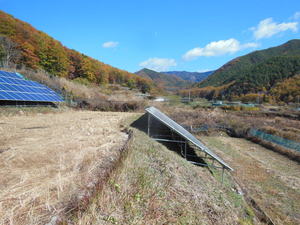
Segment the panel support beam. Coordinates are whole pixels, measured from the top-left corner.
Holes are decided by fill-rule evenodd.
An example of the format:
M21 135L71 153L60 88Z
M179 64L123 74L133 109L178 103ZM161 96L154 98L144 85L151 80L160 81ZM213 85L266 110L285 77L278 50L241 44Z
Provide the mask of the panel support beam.
M192 161L187 161L193 164L202 166L211 167L218 169L223 169L223 167L213 166L203 163L196 162Z
M154 140L159 141L166 142L181 143L187 143L185 141L173 140L167 139L153 138Z

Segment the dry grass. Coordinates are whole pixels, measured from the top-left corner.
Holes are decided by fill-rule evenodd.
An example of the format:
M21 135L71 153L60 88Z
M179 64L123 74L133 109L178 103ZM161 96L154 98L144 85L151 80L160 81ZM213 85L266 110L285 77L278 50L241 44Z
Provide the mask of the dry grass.
M277 153L264 148L259 145L255 144L244 139L234 138L226 136L200 136L203 141L235 169L233 174L235 178L243 188L244 192L257 203L262 210L272 219L275 224L299 224L300 222L300 165L297 163Z
M40 70L36 71L29 69L24 68L16 71L23 75L27 78L36 81L45 85L49 87L59 93L64 97L66 104L76 107L89 109L90 110L113 111L137 111L143 109L146 103L145 99L143 97L136 95L138 93L138 90L128 90L124 88L119 85L112 85L100 86L88 82L85 84L74 81L61 77L57 77ZM15 72L15 70L11 70L9 71Z
M250 128L258 129L270 134L276 135L283 138L294 141L299 142L300 138L300 121L290 118L264 115L264 113L256 112L254 114L248 113L225 112L217 108L213 109L198 109L194 110L189 107L178 107L176 108L163 106L162 110L170 115L173 119L181 124L188 126L199 127L206 125L208 126L208 134L212 134L221 130L226 131L230 136L242 138L246 138L262 145L270 149L280 153L296 161L300 162L300 153L296 150L285 148L281 146L252 136L249 132Z
M300 163L300 152L298 151L292 150L281 146L273 143L271 142L265 141L259 138L255 137L248 137L248 140L250 140L255 143L259 144L262 146L275 152L277 152L281 154L286 156L292 160L296 161Z
M120 131L120 124L123 119L133 116L128 113L114 113L84 112L68 111L60 113L44 113L8 116L3 114L0 117L0 224L44 224L65 213L66 209L71 210L70 206L86 197L86 188L93 187L101 179L106 168L118 159L118 150L127 139L127 134Z
M249 216L247 206L242 197L230 188L222 187L221 185L206 168L195 166L191 164L174 152L167 149L162 145L150 139L143 133L134 129L133 142L122 163L114 172L105 186L89 207L74 223L79 225L98 224L197 224L230 225L243 223L252 224L253 218Z

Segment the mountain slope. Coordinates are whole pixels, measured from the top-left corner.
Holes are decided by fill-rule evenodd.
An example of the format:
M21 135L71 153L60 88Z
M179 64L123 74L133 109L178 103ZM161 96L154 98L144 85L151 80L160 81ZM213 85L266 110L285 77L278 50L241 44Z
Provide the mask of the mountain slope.
M210 76L205 80L199 84L199 87L214 86L220 86L242 78L244 79L247 75L255 70L254 67L259 65L259 64L272 62L272 57L288 57L295 56L300 57L300 42L299 38L294 40L291 40L284 44L279 46L267 49L254 52L234 59L227 63L219 69L217 70ZM264 71L256 71L257 73L250 75L254 77L259 77ZM248 74L244 74L247 70Z
M200 82L205 79L215 71L200 72L196 72L178 71L169 71L167 72L162 72L165 74L172 74L177 76L184 80L195 82Z
M224 97L228 99L248 99L244 101L254 101L258 96L263 97L265 101L273 102L274 101L296 102L300 95L300 88L295 88L290 80L294 77L300 74L300 40L296 39L279 46L260 51L256 51L247 55L239 57L227 63L211 75L205 80L196 85L192 90L195 95L210 98L219 98ZM283 92L282 90L283 85L287 89ZM185 90L184 96L187 92Z
M29 24L17 19L10 15L0 10L0 63L13 64L22 65L35 70L41 69L53 75L71 79L80 78L96 84L107 84L109 83L118 84L132 88L138 88L144 91L149 91L152 86L152 81L145 79L123 70L118 69L71 49L64 46L58 41L41 31L37 30ZM9 52L6 48L8 44L15 46L14 53L18 53L18 57L11 58L10 62L5 62L4 52Z
M141 70L135 73L141 77L145 78L150 79L154 82L154 84L158 86L159 88L168 90L169 91L174 91L179 89L182 88L190 86L192 83L188 81L184 81L184 80L180 78L175 75L166 74L157 72L149 69L144 68L144 69Z

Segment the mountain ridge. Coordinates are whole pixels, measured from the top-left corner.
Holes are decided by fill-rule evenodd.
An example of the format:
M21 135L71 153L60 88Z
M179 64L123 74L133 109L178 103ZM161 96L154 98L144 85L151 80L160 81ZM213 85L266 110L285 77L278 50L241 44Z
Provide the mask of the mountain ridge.
M231 82L241 73L251 68L251 66L257 65L273 57L278 56L300 56L300 39L293 39L281 45L265 49L252 52L243 56L238 57L231 60L218 69L206 79L199 83L199 87L214 86L220 86Z
M165 89L168 91L175 91L182 88L185 88L191 85L193 83L188 81L187 81L175 75L171 74L167 74L160 72L156 72L156 71L145 68L134 73L144 78L152 80L156 86L157 85L160 89Z
M300 88L298 88L292 82L299 83L300 65L300 39L293 39L281 45L262 50L256 51L233 59L225 64L204 80L196 84L192 90L185 90L181 91L182 96L191 93L196 96L205 97L209 99L221 99L250 101L254 102L257 97L261 98L267 102L297 102L300 96Z
M198 72L180 71L173 71L161 72L165 74L170 74L175 75L179 77L184 80L195 82L200 82L205 79L215 71L213 70L211 71L202 72Z

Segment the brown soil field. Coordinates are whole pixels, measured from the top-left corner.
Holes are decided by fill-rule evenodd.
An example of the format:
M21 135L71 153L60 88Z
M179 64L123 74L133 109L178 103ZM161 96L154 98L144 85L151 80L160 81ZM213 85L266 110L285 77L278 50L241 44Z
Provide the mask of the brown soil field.
M275 224L300 224L300 164L291 160L284 156L263 147L241 138L232 138L224 134L220 136L198 136L209 147L219 155L235 169L235 170L232 174L237 183L239 184L246 196L253 200L259 207L271 220Z
M70 210L70 203L86 197L84 190L88 187L93 187L103 175L103 171L113 163L118 157L118 151L127 140L127 134L121 131L120 123L135 114L129 113L103 112L75 111L67 111L56 113L38 113L19 115L0 114L0 224L44 224L57 219L61 213Z

